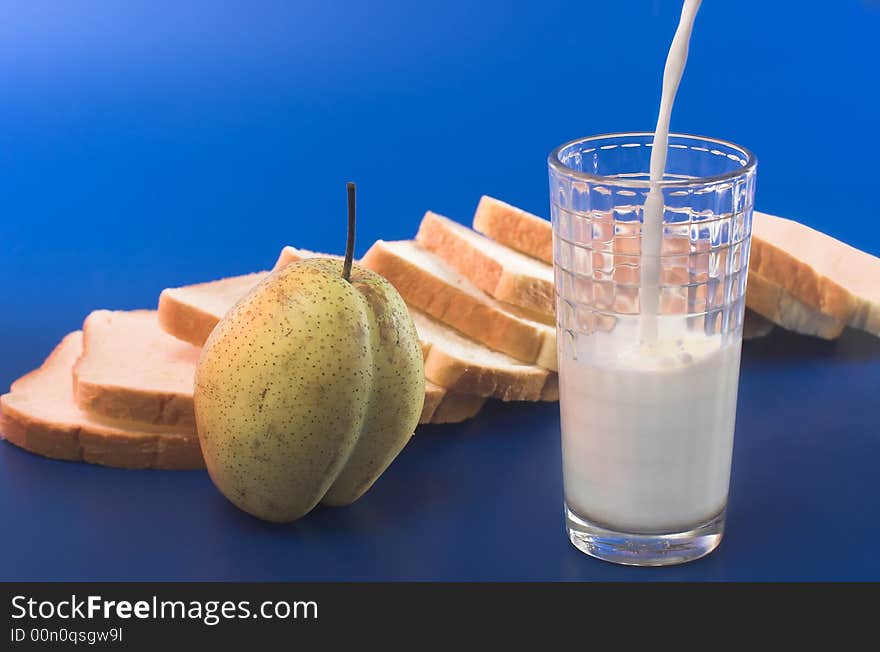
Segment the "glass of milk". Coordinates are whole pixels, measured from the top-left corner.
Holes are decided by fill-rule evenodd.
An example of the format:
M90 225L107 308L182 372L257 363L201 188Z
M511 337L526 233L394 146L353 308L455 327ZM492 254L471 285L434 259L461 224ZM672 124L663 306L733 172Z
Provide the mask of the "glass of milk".
M584 553L609 561L634 565L662 565L686 562L708 554L721 542L731 466L744 307L757 160L748 150L731 143L704 137L670 134L665 173L659 183L648 180L653 132L595 136L563 144L549 155L549 170L557 312L562 452L567 529L571 542ZM641 237L652 219L663 220L653 225L653 239ZM644 209L650 191L656 209Z

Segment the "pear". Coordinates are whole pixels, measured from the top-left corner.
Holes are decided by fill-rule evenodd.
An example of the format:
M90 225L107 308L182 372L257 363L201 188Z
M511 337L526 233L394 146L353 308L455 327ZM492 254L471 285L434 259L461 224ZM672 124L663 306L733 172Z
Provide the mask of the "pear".
M196 420L201 447L210 477L221 493L242 510L267 521L288 522L305 515L321 501L329 505L348 505L367 491L407 443L418 423L424 399L424 370L421 349L413 321L400 295L385 278L351 263L354 245L354 185L349 183L349 235L345 260L315 259L292 263L272 273L231 309L207 340L197 367L194 392Z

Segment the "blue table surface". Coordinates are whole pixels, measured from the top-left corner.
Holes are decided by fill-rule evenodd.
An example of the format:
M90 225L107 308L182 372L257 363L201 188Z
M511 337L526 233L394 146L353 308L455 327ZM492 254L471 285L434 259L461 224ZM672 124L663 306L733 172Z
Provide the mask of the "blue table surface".
M56 342L95 308L154 307L161 288L267 268L285 243L331 252L341 251L344 238L344 181L359 182L359 255L375 240L411 238L426 208L468 223L480 194L491 194L539 214L547 215L546 155L556 144L585 134L654 128L664 56L678 19L679 2L430 2L413 3L159 2L34 2L3 5L0 15L0 276L5 290L0 311L0 388L39 364ZM0 579L484 580L880 580L877 392L880 379L880 340L853 331L833 343L778 332L744 346L727 534L719 550L701 561L667 569L622 568L588 558L571 547L563 532L558 406L494 403L465 425L424 427L370 492L350 508L322 508L288 527L261 523L226 503L204 472L140 472L47 460L0 442ZM880 255L878 93L880 2L772 2L704 2L672 121L672 129L730 139L754 150L759 158L757 206L796 219Z

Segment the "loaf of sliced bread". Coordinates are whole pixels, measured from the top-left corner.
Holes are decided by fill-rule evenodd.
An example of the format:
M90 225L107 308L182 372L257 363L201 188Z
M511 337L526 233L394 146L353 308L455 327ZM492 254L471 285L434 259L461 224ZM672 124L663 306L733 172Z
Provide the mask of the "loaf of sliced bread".
M521 363L514 359L469 340L425 315L418 315L416 309L411 309L420 337L425 358L426 379L450 391L444 401L453 407L465 403L460 394L499 398L505 400L556 400L550 379L554 374L543 368ZM230 286L240 288L242 297L250 290L235 278L215 282L220 287L226 303L217 298L207 299L212 284L208 283L192 286L197 297L191 307L187 300L187 287L174 289L175 302L159 303L160 324L189 324L197 321L186 315L163 315L163 311L182 313L191 310L200 314L202 323L207 323L201 307L209 303L216 312L212 317L215 325L240 297L234 296L227 291ZM291 262L322 255L285 246L275 269ZM173 334L188 342L196 340L194 333L177 331ZM447 414L455 414L455 410L447 410ZM551 388L548 392L543 391L546 385Z
M216 281L186 286L182 288L169 288L162 291L159 298L159 319L164 330L174 336L198 347L202 346L219 320L218 315L222 317L238 300L244 296L259 282L268 275L268 271L231 277Z
M82 352L82 333L77 331L65 337L40 368L15 381L9 393L0 397L2 416L0 431L5 439L17 446L38 454L57 459L82 461L109 466L128 468L180 469L203 468L203 462L197 436L192 432L171 432L112 425L96 419L79 409L74 399L72 377L73 367Z
M74 369L74 393L78 407L96 419L122 427L132 426L155 428L172 427L181 432L195 434L193 394L193 381L200 349L173 337L161 329L156 311L102 311L94 311L84 322L83 352ZM428 381L421 422L430 422L434 414L442 407L447 420L451 417L470 418L476 402ZM202 283L197 292L204 293L205 289Z
M552 265L553 260L552 247L552 227L550 221L529 213L492 197L482 196L474 215L473 226L475 230L504 245ZM774 322L751 310L746 310L743 332L744 339L753 339L765 336L773 329ZM777 323L784 323L793 330L799 330L801 325L797 320L784 318L790 311L784 310ZM523 310L522 314L534 319L542 319L542 315ZM782 301L787 308L791 301ZM839 334L840 324L835 335ZM821 326L825 320L819 320Z
M445 217L429 211L425 214L415 240L426 249L434 253L480 288L497 299L531 311L552 316L555 312L555 300L553 270L550 265L505 246Z
M880 258L855 248L795 221L756 211L754 215L746 302L749 309L788 330L829 339L837 338L847 325L880 336ZM548 262L552 262L552 230L549 223L492 198L483 197L474 218L474 228L503 244ZM744 335L762 334L768 327L753 330L748 321Z
M795 221L754 211L747 300L749 307L784 327L830 339L836 337L845 325L864 330L880 337L880 258L855 248Z
M451 266L413 241L383 241L379 240L369 249L362 259L362 264L387 278L397 289L407 303L490 348L507 354L523 362L532 363L553 371L557 370L556 331L553 326L516 314L505 304L489 296Z
M482 196L473 217L473 228L495 241L552 265L553 260L552 245L552 229L550 221L527 212L492 197Z

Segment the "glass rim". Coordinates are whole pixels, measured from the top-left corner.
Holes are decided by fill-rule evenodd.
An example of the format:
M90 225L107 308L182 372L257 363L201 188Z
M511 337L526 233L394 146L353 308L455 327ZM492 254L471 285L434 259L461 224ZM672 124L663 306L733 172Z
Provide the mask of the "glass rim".
M578 138L564 143L553 149L547 158L550 169L559 174L587 181L605 183L612 185L649 190L654 184L647 179L641 180L594 174L573 169L562 162L559 155L565 149L581 143L603 139L633 137L653 137L654 132L627 132L607 133ZM677 188L713 184L737 178L754 170L757 165L757 157L749 149L729 141L700 135L671 132L668 139L681 138L698 140L711 144L722 146L738 151L746 158L746 164L739 169L712 176L665 180L655 183L658 188Z

